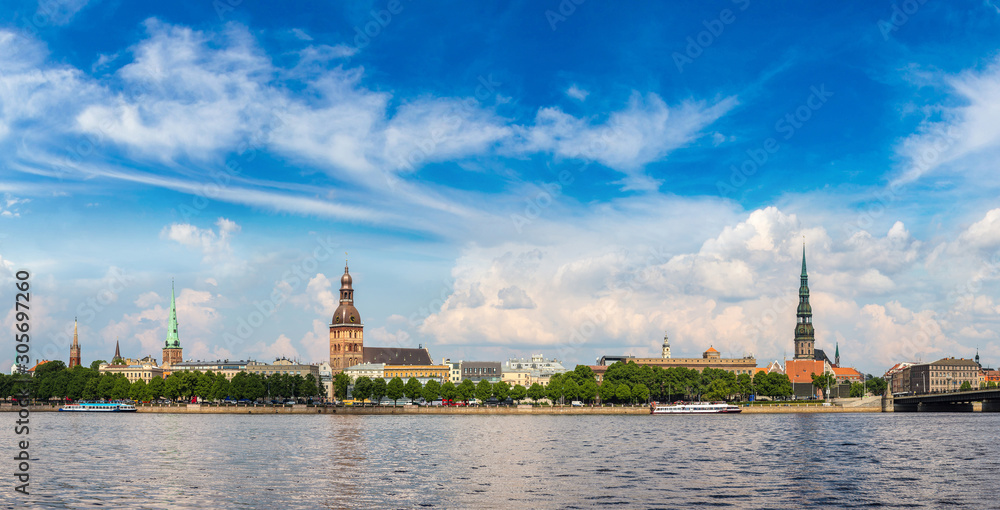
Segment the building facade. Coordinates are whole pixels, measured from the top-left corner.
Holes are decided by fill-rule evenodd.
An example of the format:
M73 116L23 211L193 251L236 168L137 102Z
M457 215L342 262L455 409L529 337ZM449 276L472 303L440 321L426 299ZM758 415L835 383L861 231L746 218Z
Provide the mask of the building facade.
M449 380L450 371L450 367L443 365L384 365L384 379L390 380L396 377L400 378L405 382L411 378L415 378L423 384L431 380L435 380L440 383Z
M330 327L330 365L333 376L347 368L364 362L363 324L360 314L354 304L352 284L353 280L345 262L345 272L341 279L340 303L333 316Z
M175 294L173 285L172 283L171 296L171 302L167 336L165 341L165 345L162 351L162 356L163 364L168 366L183 361L183 351L179 341Z
M98 369L99 373L123 374L131 384L142 379L145 383L149 383L153 378L160 377L164 377L164 370L154 364L147 363L139 365L115 365L106 363L102 363Z
M369 379L384 378L386 365L383 363L364 363L349 367L343 370L343 373L347 374L350 378L352 382L356 382L359 377L368 377Z
M980 366L972 359L955 358L951 357L941 359L931 363L913 365L903 369L909 384L906 393L920 394L925 393L937 393L959 391L963 383L968 382L971 388L978 389L980 381Z
M297 375L304 377L311 374L317 382L320 380L319 369L319 365L307 364L300 364L286 358L278 358L271 364L254 361L248 361L246 365L246 371L249 373L255 373L264 376L269 376L279 374L283 374L292 376Z
M223 374L227 379L231 380L236 374L247 370L247 365L254 361L244 360L227 360L203 361L202 360L172 363L169 367L169 373L184 371L193 371L206 372L210 371L216 374Z
M462 381L466 380L470 380L475 383L485 380L492 383L501 381L502 369L500 362L477 361L460 361L460 367Z

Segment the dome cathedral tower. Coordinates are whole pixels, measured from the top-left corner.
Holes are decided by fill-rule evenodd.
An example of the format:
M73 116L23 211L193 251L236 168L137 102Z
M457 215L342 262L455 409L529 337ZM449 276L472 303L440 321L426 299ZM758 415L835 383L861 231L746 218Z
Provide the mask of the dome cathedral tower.
M360 314L354 304L352 283L353 279L349 273L349 268L345 260L345 270L341 280L340 303L333 315L330 327L330 365L333 375L340 373L347 368L362 363L364 358L363 349L363 325Z

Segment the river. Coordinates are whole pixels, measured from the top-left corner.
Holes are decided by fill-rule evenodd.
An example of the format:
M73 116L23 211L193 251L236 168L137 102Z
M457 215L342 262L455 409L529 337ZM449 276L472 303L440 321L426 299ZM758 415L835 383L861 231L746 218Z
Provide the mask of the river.
M323 508L582 508L598 506L653 507L727 506L736 508L993 507L1000 498L996 474L1000 465L1000 414L811 414L680 416L421 416L104 414L34 413L31 417L31 497L20 496L8 485L1 499L5 508ZM13 428L8 428L8 445L14 445Z

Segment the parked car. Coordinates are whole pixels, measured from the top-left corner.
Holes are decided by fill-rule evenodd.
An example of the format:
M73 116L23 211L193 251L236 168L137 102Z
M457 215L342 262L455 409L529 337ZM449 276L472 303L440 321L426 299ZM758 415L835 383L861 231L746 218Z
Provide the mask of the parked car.
M580 407L584 406L583 402L581 401L572 401L571 404L572 407Z

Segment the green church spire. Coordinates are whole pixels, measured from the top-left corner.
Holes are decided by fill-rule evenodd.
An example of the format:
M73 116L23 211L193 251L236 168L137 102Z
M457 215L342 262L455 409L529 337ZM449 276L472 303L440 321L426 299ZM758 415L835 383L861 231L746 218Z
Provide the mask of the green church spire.
M805 248L805 244L803 241L802 267L801 277L804 281L807 279L806 260Z
M166 348L180 348L178 333L178 326L176 310L176 305L173 282L172 283L171 298L170 313L168 329L165 345Z

